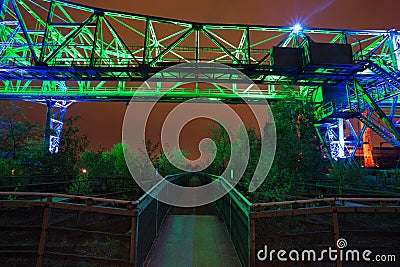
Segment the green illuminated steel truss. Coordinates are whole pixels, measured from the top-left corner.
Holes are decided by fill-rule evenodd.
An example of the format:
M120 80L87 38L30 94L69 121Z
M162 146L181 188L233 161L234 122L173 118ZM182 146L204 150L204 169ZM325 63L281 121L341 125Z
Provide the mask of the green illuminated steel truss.
M300 30L290 26L275 27L255 25L234 25L190 22L101 9L60 0L2 0L0 15L0 99L21 99L35 101L127 101L135 94L145 100L164 95L163 101L179 102L195 97L224 100L229 103L237 103L241 97L252 100L263 99L275 100L291 95L300 100L315 102L316 114L322 123L317 127L325 137L339 119L358 118L394 146L399 146L400 135L399 130L398 97L400 93L399 71L400 63L400 33L396 30L365 30L305 28ZM217 81L206 86L195 83L195 90L184 85L191 79L172 72L162 78L169 80L168 85L149 86L138 90L143 82L158 72L176 64L191 62L222 63L240 70L254 81L261 88L261 93L250 88L236 89L239 82L224 72L214 74ZM309 47L311 43L333 43L350 45L353 53L353 64L348 65L322 64L311 64ZM298 68L274 66L271 54L272 47L291 47L304 49L304 63ZM324 87L346 88L348 101L344 104L327 102L322 97ZM215 83L222 81L230 86L222 88ZM62 81L63 87L57 86Z

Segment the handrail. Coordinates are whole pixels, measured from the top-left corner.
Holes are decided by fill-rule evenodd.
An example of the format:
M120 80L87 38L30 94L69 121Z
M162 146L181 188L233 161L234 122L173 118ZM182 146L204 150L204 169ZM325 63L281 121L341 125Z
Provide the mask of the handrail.
M180 174L170 175L165 176L164 178L159 181L152 187L147 191L137 200L139 206L140 205L144 205L142 206L141 206L139 211L147 207L148 204L153 200L153 196L150 194L154 193L155 190L157 190L157 193L161 191L166 185L166 181L168 181L170 182L175 180L181 177L185 174L183 173ZM149 196L151 198L148 200ZM164 185L161 184L165 183L164 184Z
M204 174L214 178L215 179L220 179L225 182L225 185L229 185L229 186L234 193L248 206L250 207L253 204L245 197L235 188L227 181L224 177L210 174L204 173Z
M118 266L128 266L133 267L136 253L136 241L137 207L138 201L129 201L91 197L73 195L49 193L19 192L0 192L0 196L18 196L48 198L44 201L38 201L34 199L14 200L0 199L0 207L29 207L42 208L43 212L36 212L32 211L42 222L40 227L31 228L40 231L40 235L37 248L29 250L17 248L10 252L7 248L2 247L0 250L0 255L13 258L15 254L18 257L36 257L36 266L40 267L43 266L44 258L49 259L60 257L64 260L80 261L90 261L102 264L118 264ZM85 214L91 213L102 214L108 216L119 216L119 219L123 218L130 222L129 231L122 235L114 232L118 229L107 231L94 231L86 230L78 226L77 228L63 228L64 233L79 233L84 238L95 233L104 235L108 237L115 238L116 234L120 237L125 236L129 243L129 261L125 258L99 257L91 255L85 255L78 251L66 253L62 253L55 251L53 247L47 245L46 237L49 231L58 231L61 229L54 226L54 222L50 221L51 216L58 216L51 213L51 210L72 211ZM86 200L86 205L68 202L57 202L52 199L56 197L65 198L72 200ZM123 208L112 205L105 207L103 203L112 204L126 204L126 207ZM12 226L1 229L3 231L13 231ZM21 231L20 226L16 225L14 230ZM94 205L93 202L103 202L102 204ZM91 236L89 240L93 240ZM99 221L100 224L104 222Z
M400 198L354 198L356 197L349 198L343 197L340 197L336 198L328 198L316 199L306 200L284 201L280 202L258 203L253 203L250 208L254 209L264 207L276 207L288 205L304 204L325 203L329 202L330 203L340 202L344 201L353 202L400 202Z
M53 198L57 197L62 198L67 198L73 200L82 200L109 203L115 204L134 205L138 205L140 201L131 201L114 199L110 199L94 197L85 196L73 195L63 194L51 193L47 193L25 192L0 192L0 196L17 196L32 197L49 198Z
M155 184L150 190L146 191L144 195L141 196L138 201L139 202L143 201L144 199L145 198L150 195L151 197L150 193L151 193L157 189L159 190L159 186L167 180L167 181L171 181L175 180L185 174L181 173L181 174L169 175L166 176Z
M231 190L246 204L253 209L261 207L275 207L287 205L302 204L326 203L329 202L331 203L336 202L346 201L363 202L400 202L400 198L372 198L354 197L348 198L344 197L330 198L312 199L304 200L282 201L278 202L256 203L251 203L239 192L234 188ZM73 200L88 200L98 202L110 203L117 204L127 204L136 205L143 201L146 197L150 195L148 192L136 201L132 201L113 199L100 198L96 197L74 195L53 193L22 192L0 192L0 196L20 196L29 197L52 198L56 197L63 198L67 198ZM227 183L228 183L223 177L207 174L207 175L212 177L216 179L220 179ZM152 187L151 191L155 190L160 183L164 182L164 179ZM170 175L175 179L180 178L178 177L174 176Z
M256 252L257 227L256 220L280 216L287 216L317 214L330 213L334 214L332 221L335 231L334 236L337 241L339 230L339 225L337 219L337 214L348 212L400 212L400 197L329 197L318 199L296 200L265 203L252 203L233 186L228 179L220 176L204 173L200 173L202 179L218 180L219 184L229 193L218 200L222 208L221 211L227 228L243 265L248 266L255 266ZM130 251L129 262L130 266L140 266L154 239L146 245L139 241L149 239L149 229L153 229L152 238L156 238L157 234L168 211L168 205L159 202L152 197L152 192L156 194L166 186L168 181L170 182L180 178L185 178L187 173L169 175L160 180L137 201L120 200L97 197L50 193L22 192L0 192L0 206L41 206L44 210L41 231L42 235L37 253L38 260L47 257L51 258L55 252L47 250L45 241L46 231L58 228L50 225L48 221L50 209L74 210L88 212L98 212L113 215L129 216L131 221L130 234ZM94 207L93 202L99 202L113 204L122 204L127 205L126 210L113 207ZM62 203L55 202L52 198L65 198L69 200L77 200L86 201L87 207L80 204ZM146 213L146 206L151 210L153 206L147 206L155 200L155 207L161 213L156 212L154 217L154 212ZM24 197L33 197L37 199L24 199L8 200L4 198L9 196ZM88 259L94 257L72 254L67 256L71 259L80 257ZM346 206L344 202L352 202L364 205L358 206ZM79 231L84 232L80 229L63 229L68 232ZM99 262L106 263L107 259L98 258ZM104 232L105 235L113 236L115 233ZM154 228L150 228L149 222L154 223ZM27 250L18 252L27 255ZM108 259L110 260L122 261L122 259ZM37 198L46 200L38 202ZM318 203L323 205L309 205ZM4 249L0 252L7 253Z

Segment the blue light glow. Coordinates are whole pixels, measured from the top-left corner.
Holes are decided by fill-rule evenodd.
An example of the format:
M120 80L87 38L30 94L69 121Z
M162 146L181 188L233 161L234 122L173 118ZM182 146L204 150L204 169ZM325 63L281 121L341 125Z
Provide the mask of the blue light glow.
M295 33L298 33L303 30L303 27L298 23L296 23L292 28Z

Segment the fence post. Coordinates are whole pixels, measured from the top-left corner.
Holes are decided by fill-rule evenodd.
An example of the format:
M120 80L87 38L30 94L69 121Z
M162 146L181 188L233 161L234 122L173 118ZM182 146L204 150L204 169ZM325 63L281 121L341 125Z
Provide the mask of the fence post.
M136 253L136 234L137 228L137 215L135 211L131 211L135 213L132 215L131 222L131 230L130 247L129 266L132 267L136 266L135 265Z
M250 257L249 261L250 263L250 267L254 267L256 262L255 242L255 218L251 218L251 213L249 214L250 218Z
M42 222L41 232L38 250L38 255L37 260L36 267L42 267L43 263L43 259L45 248L46 235L48 226L49 215L50 209L50 202L52 201L52 197L48 197L47 200L47 201L44 207Z
M339 248L337 244L337 240L338 241L340 236L339 229L338 216L337 209L335 206L335 202L333 202L332 211L333 227L334 241L334 245L338 251L338 255L339 254ZM336 266L338 267L342 267L342 263L340 257L338 256Z

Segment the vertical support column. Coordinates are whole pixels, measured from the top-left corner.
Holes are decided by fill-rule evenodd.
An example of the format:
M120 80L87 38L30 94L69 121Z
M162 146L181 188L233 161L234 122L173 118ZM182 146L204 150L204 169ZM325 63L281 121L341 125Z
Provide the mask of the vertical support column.
M246 30L246 40L245 44L246 42L247 61L246 63L250 65L251 63L251 51L250 34L250 29L247 25Z
M148 63L149 62L149 58L151 57L149 52L149 43L150 45L149 38L149 33L151 21L150 22L149 18L146 18L145 34L144 38L143 51L143 55L142 64L144 65Z
M398 30L392 30L390 33L390 41L391 55L393 66L398 70L400 70L400 34L396 31Z
M254 267L256 263L256 258L255 237L255 218L251 218L251 212L250 214L250 257L249 264L250 262L250 267Z
M50 153L53 154L58 153L60 143L62 128L64 123L64 119L67 108L75 101L68 101L60 100L62 101L50 100L46 100L47 110L46 126L45 137L45 142L47 146ZM61 89L62 85L60 85L60 90L63 90L67 88L62 88ZM65 87L65 83L64 86Z
M335 165L335 160L332 156L332 154L329 147L328 146L327 142L323 136L320 129L320 125L315 124L314 127L321 143L323 147L324 151L330 162L332 167L336 166Z
M363 150L364 166L368 168L372 168L375 167L375 164L373 156L373 147L371 142L371 138L370 134L371 130L370 128L366 128L363 135L362 134ZM361 122L360 121L360 126L362 127L366 126ZM370 111L370 112L372 116L373 111ZM364 113L363 116L365 113L364 111Z
M40 239L39 244L37 260L36 267L42 267L43 265L43 260L45 248L46 236L47 232L48 224L50 209L50 203L52 200L52 198L50 196L47 200L47 202L44 208L43 215L41 231Z
M354 135L354 132L353 135L356 139L356 140L353 146L353 152L352 152L346 165L346 167L349 167L352 163L356 154L358 149L362 143L362 140L367 127L365 124L361 123L360 126L361 129L358 135ZM368 119L372 115L371 111L370 113ZM352 127L350 122L349 121L349 125ZM354 130L355 129L351 130L354 131Z
M50 100L46 100L47 111L46 116L45 136L45 140L46 148L49 148L50 146L50 138L52 131L52 122L51 122L53 110L53 106Z
M96 62L95 61L96 52L98 39L99 39L99 32L101 32L102 23L102 19L105 13L95 12L97 20L95 29L94 36L93 44L91 52L90 63L89 62L90 67L92 67L94 66ZM99 55L97 56L101 58L101 55ZM129 63L128 64L129 66Z
M339 152L338 157L341 158L345 158L345 150L344 133L344 129L343 118L339 118L338 121L338 134L339 148Z
M195 44L196 48L195 55L195 61L198 62L199 62L200 56L200 27L196 27L195 34Z

